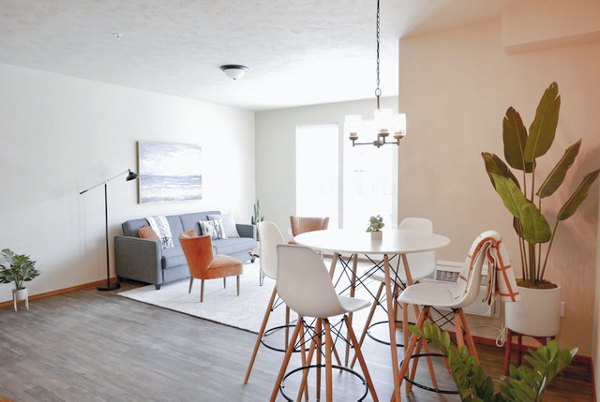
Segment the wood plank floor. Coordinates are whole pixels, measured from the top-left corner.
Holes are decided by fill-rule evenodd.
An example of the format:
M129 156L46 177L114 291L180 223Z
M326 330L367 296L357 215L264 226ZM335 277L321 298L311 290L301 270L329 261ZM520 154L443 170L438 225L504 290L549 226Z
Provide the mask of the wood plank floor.
M119 297L115 292L100 293L94 289L87 289L31 302L30 310L16 313L10 308L0 309L0 396L19 401L267 401L283 355L261 347L249 385L242 385L243 378L256 335L250 333ZM587 366L574 364L553 383L546 395L546 401L592 401L591 380ZM389 400L392 383L388 348L368 339L364 351L380 400ZM479 346L483 365L491 376L498 379L502 371L502 351L489 347ZM335 400L348 401L357 393L357 386L345 376L336 376ZM458 401L456 396L442 396L416 389L405 401ZM442 372L441 383L451 387L451 380ZM293 396L294 379L290 378L287 388ZM420 364L420 370L427 368L425 364Z

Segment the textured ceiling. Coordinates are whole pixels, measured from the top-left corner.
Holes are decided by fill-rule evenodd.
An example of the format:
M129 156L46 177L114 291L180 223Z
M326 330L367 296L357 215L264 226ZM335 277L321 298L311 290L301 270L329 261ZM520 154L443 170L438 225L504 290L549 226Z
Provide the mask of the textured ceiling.
M257 110L370 98L375 90L375 0L29 0L0 0L0 62L195 99ZM398 90L398 37L442 29L499 18L501 8L515 0L381 0L381 86L384 96L396 95ZM232 81L219 70L221 64L246 64L250 69L243 81ZM119 41L112 33L123 33Z

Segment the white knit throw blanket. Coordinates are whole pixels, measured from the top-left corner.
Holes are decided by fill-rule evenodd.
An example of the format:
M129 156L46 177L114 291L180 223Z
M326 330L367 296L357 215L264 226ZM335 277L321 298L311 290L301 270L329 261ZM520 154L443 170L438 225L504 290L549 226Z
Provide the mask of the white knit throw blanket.
M160 240L163 249L168 248L173 248L174 246L170 226L166 217L164 216L150 216L146 218L154 232L156 233Z

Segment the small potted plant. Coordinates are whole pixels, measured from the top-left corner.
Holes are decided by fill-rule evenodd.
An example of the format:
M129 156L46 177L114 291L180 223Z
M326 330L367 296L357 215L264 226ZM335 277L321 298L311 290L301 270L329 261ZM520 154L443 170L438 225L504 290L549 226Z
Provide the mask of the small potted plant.
M379 215L375 216L371 216L369 221L369 225L366 231L370 233L371 233L371 239L374 240L382 240L382 233L381 229L386 225L383 222L383 218Z
M520 115L513 107L509 107L503 121L503 139L505 163L497 154L482 152L486 170L497 193L512 216L514 228L519 241L520 259L523 278L517 280L521 301L517 303L508 303L506 307L505 322L506 326L514 331L524 334L538 336L552 336L558 334L560 321L560 286L545 279L546 269L551 266L549 257L558 227L560 222L572 216L587 196L590 188L599 175L600 168L586 175L555 216L543 213L543 206L545 199L555 193L562 184L569 169L574 163L580 149L581 139L566 149L552 170L544 177L538 170L537 158L543 156L551 147L555 137L558 121L561 100L557 83L552 83L545 91L538 105L534 119L528 130L524 125ZM548 221L555 223L552 229ZM514 174L510 168L516 169Z
M28 293L27 289L24 285L24 281L30 281L39 275L39 271L35 267L35 261L32 261L28 255L18 255L8 249L4 249L0 254L4 258L4 263L0 264L0 283L14 283L15 287L12 292L13 294L13 306L15 311L17 311L17 301L24 301L27 309L29 309L28 300Z

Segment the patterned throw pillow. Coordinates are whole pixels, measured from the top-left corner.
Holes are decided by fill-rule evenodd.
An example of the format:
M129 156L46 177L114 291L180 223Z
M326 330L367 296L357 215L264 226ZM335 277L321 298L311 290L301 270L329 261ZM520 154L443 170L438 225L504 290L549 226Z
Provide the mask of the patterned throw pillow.
M221 219L223 224L224 232L227 238L238 238L240 237L234 220L232 214L228 213L217 215L208 215L208 220L216 220Z
M203 235L210 235L212 240L227 239L227 237L225 234L222 222L220 219L216 220L200 221L199 222L201 229Z

